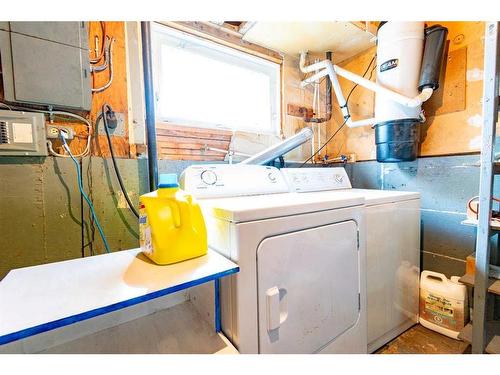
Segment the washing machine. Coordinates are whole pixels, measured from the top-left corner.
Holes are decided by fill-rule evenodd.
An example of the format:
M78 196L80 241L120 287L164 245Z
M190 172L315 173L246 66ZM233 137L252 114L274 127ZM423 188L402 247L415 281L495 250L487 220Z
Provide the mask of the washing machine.
M419 306L420 244L420 194L416 192L409 192L366 189L353 189L344 168L286 168L281 170L291 191L309 194L324 194L325 196L357 193L365 198L367 269L367 328L368 352L372 352L384 345L418 322ZM344 184L347 188L323 191L326 185L323 181L334 180Z
M364 198L357 193L332 195L290 193L288 185L280 170L272 167L249 165L195 165L186 169L181 176L181 187L195 196L202 207L208 231L209 246L238 264L241 270L238 274L221 280L221 298L222 330L241 353L367 353L366 291ZM345 182L328 180L328 189L345 188Z

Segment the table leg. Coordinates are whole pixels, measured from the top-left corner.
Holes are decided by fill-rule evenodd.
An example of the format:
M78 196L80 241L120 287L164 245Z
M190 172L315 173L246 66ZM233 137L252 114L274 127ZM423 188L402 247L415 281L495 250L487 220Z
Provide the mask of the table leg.
M214 280L215 300L215 326L216 332L220 332L221 330L221 325L220 304L220 278L219 280L218 278Z

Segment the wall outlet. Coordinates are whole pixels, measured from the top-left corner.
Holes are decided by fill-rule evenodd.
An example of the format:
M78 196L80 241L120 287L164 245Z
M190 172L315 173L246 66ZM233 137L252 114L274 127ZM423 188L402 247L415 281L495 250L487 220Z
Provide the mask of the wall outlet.
M74 129L72 127L66 126L55 125L49 124L50 125L46 125L46 132L47 138L52 139L60 138L60 132L63 131L66 133L66 139L73 139L75 135Z
M116 121L113 120L114 124L110 124L108 121L108 125L110 128L110 135L115 136L119 136L123 137L126 135L126 131L125 114L120 112L114 112L116 119ZM97 125L96 123L96 125L97 131L99 135L105 135L104 124L102 118ZM116 126L113 129L112 126Z

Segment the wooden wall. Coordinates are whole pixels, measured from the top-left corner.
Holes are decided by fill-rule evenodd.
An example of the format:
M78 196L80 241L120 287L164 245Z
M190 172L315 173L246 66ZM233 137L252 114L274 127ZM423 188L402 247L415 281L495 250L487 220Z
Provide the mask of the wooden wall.
M300 85L305 76L299 69L299 56L285 55L283 64L282 85L282 133L284 137L289 137L295 134L305 127L311 127L315 133L313 141L317 144L318 138L318 134L320 134L319 142L324 142L328 134L336 124L334 119L319 125L310 123L306 123L302 117L293 115L289 109L289 105L300 106L307 109L309 112L312 111L313 97L313 86L309 85L303 88ZM306 143L287 154L286 161L305 161L312 155L311 142ZM320 86L320 105L321 115L323 116L325 112L325 79ZM313 54L308 57L310 63L316 59L325 60L324 54ZM326 147L315 159L315 160L325 155ZM319 149L316 144L315 150Z
M106 21L106 34L115 39L113 50L113 80L111 86L102 92L92 94L92 108L89 117L93 125L101 110L103 103L109 104L113 110L123 116L123 136L111 136L115 155L119 157L131 158L130 147L128 137L128 109L125 34L125 23ZM85 149L87 138L87 126L80 123L65 123L74 127L77 134L76 138L70 142L70 146L73 153L80 153ZM100 135L96 137L93 137L91 145L91 154L97 156L110 157L108 143L105 135ZM91 58L95 57L93 52L95 35L99 37L99 43L102 43L102 35L100 22L90 22L89 27L89 46L92 51ZM109 77L109 68L104 71L93 74L93 87L100 87L108 81ZM94 125L93 134L99 134L97 127L103 127L102 121ZM60 148L60 142L55 141L54 145L57 152L61 152Z
M484 22L442 22L428 22L429 26L438 23L448 28L448 58L446 66L445 76L440 88L432 99L432 103L425 104L424 108L428 117L426 123L422 126L420 156L432 156L474 153L479 151L482 120L481 114L482 108L481 100L482 96L483 50ZM353 129L346 129L342 131L342 135L328 146L328 152L333 153L340 149L345 154L355 153L359 160L370 160L375 159L374 131L369 127ZM374 94L362 88L357 88L351 97L349 105L353 119L365 118L373 116ZM375 52L375 47L342 64L343 67L355 73L362 74ZM340 83L346 95L353 84L341 78ZM341 119L337 110L336 118Z
M454 61L447 63L445 76L441 87L435 94L430 105L426 105L427 122L422 126L421 156L443 155L473 153L479 151L481 124L481 110L484 24L480 22L432 22L441 24L449 29L448 57ZM128 109L125 34L125 22L106 22L107 34L116 38L113 52L114 78L110 88L93 96L90 118L93 122L100 112L102 104L107 101L124 119L123 136L112 136L116 156L129 158L135 156L135 147L129 145L128 130ZM198 150L206 143L213 147L227 149L231 136L221 133L218 139L207 133L205 141L195 140L199 135L195 128L193 133L180 138L175 137L179 130L174 126L169 131L159 126L160 157L170 159L207 160L221 160L223 155L215 152L202 152ZM307 125L301 118L288 115L286 111L288 104L312 106L312 86L305 89L300 88L301 74L298 69L298 61L296 56L284 56L282 68L282 136L289 137ZM329 157L354 153L359 160L371 160L375 158L374 131L368 127L353 129L344 128L326 148ZM351 113L354 119L373 116L374 96L370 91L358 87L352 95L349 103ZM347 69L359 74L363 73L375 52L373 48L341 64ZM320 126L321 142L334 132L343 121L334 98L334 114L332 120ZM86 126L74 123L78 136L70 145L75 154L81 152L85 146L87 130ZM93 136L92 155L110 156L105 135ZM287 155L287 159L297 161L304 160L311 154L311 147L309 143ZM95 35L101 36L100 22L90 22L89 44L93 48ZM254 148L243 150L251 153L256 152L271 140L259 140L247 134L243 138L251 138ZM95 75L94 86L102 85L108 80L108 70ZM340 78L340 83L346 95L353 86L352 82ZM324 108L324 96L322 96L321 108ZM55 147L60 146L56 140Z
M232 140L235 150L250 154L256 153L278 141L280 137L269 135L259 135L242 132L233 133L226 131L186 127L173 124L159 124L157 126L158 154L160 159L206 161L223 161L225 153L213 151L202 151L204 146L227 150ZM114 78L111 86L103 92L92 94L92 109L89 117L94 125L93 134L100 134L92 140L91 154L97 156L110 157L109 149L102 122L94 124L104 103L110 104L115 111L123 116L124 128L120 136L111 136L116 156L123 158L135 158L138 145L129 145L128 126L127 67L125 23L106 21L106 34L114 37L113 58ZM237 48L282 64L282 112L281 137L289 137L307 125L301 118L286 115L286 107L288 103L307 106L312 106L312 88L300 89L301 74L298 68L298 56L281 56L275 52L247 42L238 43L234 35L227 35L219 30L213 30L204 23L195 22L171 23L167 26L176 27L185 32L190 32L199 36L206 35L210 40L233 45ZM82 152L86 145L87 127L80 123L60 122L75 127L77 137L69 143L74 154ZM307 159L311 153L310 143L308 143L286 156L288 160L299 161ZM96 34L102 44L102 35L100 23L96 21L89 24L89 46L93 51ZM109 70L94 74L93 86L98 87L106 83L109 77ZM326 137L329 124L320 126L323 141ZM60 143L56 140L53 145L57 152L61 152ZM324 108L324 94L320 105ZM324 85L320 90L324 93ZM95 56L92 50L91 57Z

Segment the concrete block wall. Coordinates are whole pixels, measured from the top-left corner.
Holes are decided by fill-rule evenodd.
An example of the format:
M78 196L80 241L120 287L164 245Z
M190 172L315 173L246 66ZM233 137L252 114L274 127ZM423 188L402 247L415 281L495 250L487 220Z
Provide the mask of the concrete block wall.
M72 177L75 170L71 162L65 159L43 158L1 158L0 163L0 225L1 229L0 242L0 280L10 269L25 266L75 258L81 256L80 199L77 189L76 180Z
M75 167L71 159L63 158L52 158L0 157L0 225L2 229L0 239L0 281L11 269L105 253L101 238L95 227L92 251L89 245L91 234L88 205L80 199ZM83 178L85 191L90 197L110 247L114 251L138 247L138 221L129 209L116 178L111 159L98 157L85 157L83 161ZM140 195L149 191L147 163L147 159L116 159L123 181L132 202L137 206ZM190 164L202 162L159 160L159 173L175 173L179 175ZM84 219L83 240L82 238L81 214L83 206Z
M88 206L83 202L84 215L86 223L83 241L81 222L82 203L77 183L76 170L71 159L61 158L18 158L8 157L0 159L0 224L2 229L0 239L0 280L12 269L91 255L89 247L82 248L82 242L88 244L90 235ZM113 170L111 160L97 157L84 158L83 165L85 190L92 198L97 216L100 220L110 246L114 250L133 248L138 246L138 227L137 220L127 207ZM126 187L133 202L137 204L139 195L147 191L147 162L142 159L118 159L118 164ZM104 249L99 234L95 231L94 254L104 253ZM93 190L88 190L91 183Z
M0 280L10 269L91 255L88 245L82 253L81 204L74 165L71 160L59 158L0 158L0 222L2 229L0 240ZM478 193L479 179L479 155L458 156L421 158L414 162L395 164L381 164L374 161L360 162L346 166L354 187L366 188L417 191L421 193L422 240L421 244L423 268L445 273L449 276L463 274L465 267L465 257L474 251L475 241L475 228L462 226L460 222L466 217L466 201ZM117 250L138 247L138 221L129 210L119 187L110 159L93 157L84 159L83 167L85 188L91 197L111 248ZM146 159L117 159L130 199L137 205L139 195L148 191ZM192 161L159 160L159 173L181 173ZM94 237L94 254L104 253L103 245L96 230ZM83 243L87 244L89 239L89 227L85 226ZM88 206L83 204L84 216L88 223Z
M473 196L478 195L479 185L479 155L434 157L420 158L413 162L394 164L384 164L373 161L360 162L348 165L347 169L354 187L393 190L417 191L421 193L421 249L422 269L431 270L444 273L448 276L455 275L461 276L465 271L465 257L475 251L475 228L461 225L461 221L466 218L466 202Z

